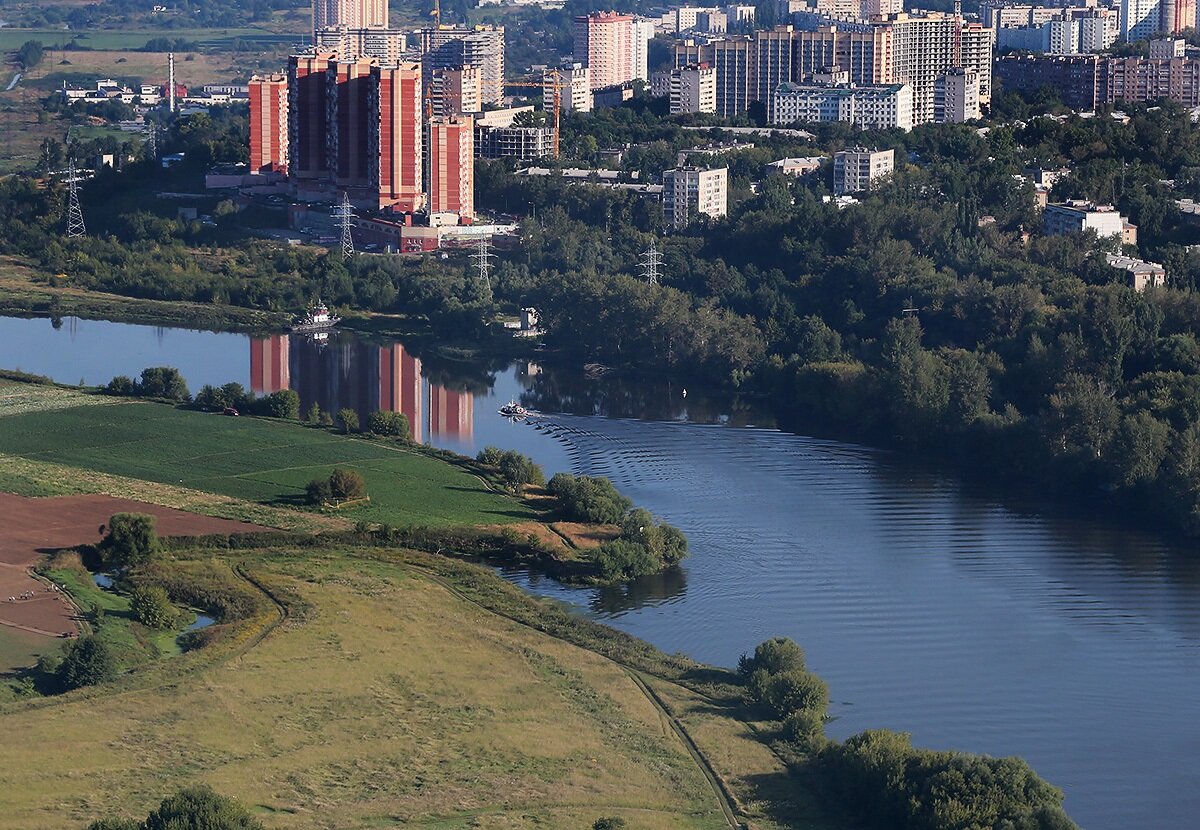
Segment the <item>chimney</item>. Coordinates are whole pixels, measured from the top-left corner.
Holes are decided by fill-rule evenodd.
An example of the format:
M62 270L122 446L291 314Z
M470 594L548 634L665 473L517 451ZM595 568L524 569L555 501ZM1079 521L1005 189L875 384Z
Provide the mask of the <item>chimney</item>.
M176 111L176 87L174 65L174 57L173 52L168 54L169 72L168 88L169 102L169 111L173 113Z

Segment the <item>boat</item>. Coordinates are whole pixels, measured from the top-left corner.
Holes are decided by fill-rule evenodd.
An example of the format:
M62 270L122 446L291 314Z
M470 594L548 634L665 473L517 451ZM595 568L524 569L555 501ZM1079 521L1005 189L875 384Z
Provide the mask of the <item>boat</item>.
M529 414L528 410L511 399L510 401L499 409L499 414L511 418L526 418Z
M341 318L332 315L327 306L319 300L303 317L298 319L292 327L292 332L316 332L326 330L340 323Z

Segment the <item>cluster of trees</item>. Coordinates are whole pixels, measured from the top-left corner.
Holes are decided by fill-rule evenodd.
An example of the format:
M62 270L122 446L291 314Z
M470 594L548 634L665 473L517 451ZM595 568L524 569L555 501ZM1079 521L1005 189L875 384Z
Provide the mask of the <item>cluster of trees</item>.
M512 492L519 494L527 487L539 487L546 484L543 469L526 456L513 450L505 450L492 446L487 446L477 454L476 461L496 473L506 488Z
M119 513L111 516L107 526L107 531L97 548L100 561L104 567L122 571L148 563L162 549L156 530L156 519L153 515L137 513Z
M793 641L787 638L776 638L759 643L752 656L743 655L739 661L738 670L745 680L749 699L755 704L765 709L773 719L782 721L784 733L789 739L807 747L818 746L823 742L829 699L829 689L820 677L806 670L804 651Z
M367 494L365 481L360 473L355 470L346 468L335 468L327 479L313 479L306 487L306 496L309 503L316 506L333 504L365 498Z
M631 501L619 493L609 479L558 473L550 479L547 490L557 501L561 513L570 521L619 525L620 531L618 537L603 544L592 554L600 577L605 582L622 581L658 572L681 561L688 553L687 539L681 531L670 524L657 522L649 511L634 507Z
M117 817L104 818L89 824L85 830L263 830L263 825L239 802L216 793L205 784L184 789L167 798L142 821Z
M16 59L23 69L28 70L33 68L40 64L44 56L44 50L43 45L40 41L34 40L28 40L21 45L16 52Z
M123 375L115 376L102 390L105 394L126 397L143 397L185 402L191 398L186 382L178 370L172 367L150 367L143 370L138 381Z
M1005 828L1009 830L1076 830L1062 809L1063 793L1039 778L1023 760L934 751L913 747L908 735L881 730L866 731L839 743L823 736L830 694L825 683L806 669L803 650L788 638L777 638L760 643L752 656L742 656L738 666L750 701L782 724L781 736L792 747L800 750L799 761L820 784L818 790L830 806L860 826L885 830L964 830L968 828Z
M202 409L219 411L229 408L236 409L239 414L251 414L267 417L291 420L300 420L300 396L295 390L289 389L279 390L258 398L239 384L235 382L216 387L209 385L202 386L192 402Z

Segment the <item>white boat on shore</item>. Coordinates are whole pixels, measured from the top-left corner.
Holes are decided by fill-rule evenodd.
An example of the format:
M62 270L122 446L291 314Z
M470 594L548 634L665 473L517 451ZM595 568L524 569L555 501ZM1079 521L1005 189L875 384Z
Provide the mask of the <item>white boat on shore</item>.
M318 301L305 315L297 320L290 329L294 332L320 332L334 327L342 319L331 314L328 308L322 301Z

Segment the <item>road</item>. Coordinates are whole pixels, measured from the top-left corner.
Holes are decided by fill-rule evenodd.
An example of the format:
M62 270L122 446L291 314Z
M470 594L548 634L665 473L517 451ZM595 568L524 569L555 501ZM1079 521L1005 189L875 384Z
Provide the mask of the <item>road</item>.
M17 85L23 76L21 72L16 72L12 78L5 91L12 91Z

